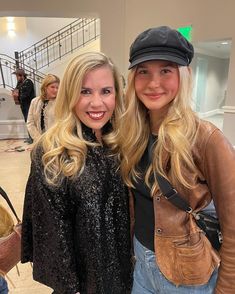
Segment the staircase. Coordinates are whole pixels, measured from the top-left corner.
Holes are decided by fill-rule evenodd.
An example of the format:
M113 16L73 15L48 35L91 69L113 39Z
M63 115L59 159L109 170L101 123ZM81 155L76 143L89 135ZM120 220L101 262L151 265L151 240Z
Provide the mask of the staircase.
M11 74L17 69L15 68L24 68L25 72L32 81L34 82L35 88L38 93L38 90L42 81L45 76L46 75L25 64L9 56L4 54L0 54L0 88L11 89L15 88L17 81L15 75Z
M38 70L50 66L50 64L58 60L60 60L65 56L72 53L79 48L84 47L89 43L97 39L100 35L100 23L99 19L92 18L94 19L78 19L63 28L41 40L28 48L24 50L19 52L15 52L15 57L20 63L25 64Z

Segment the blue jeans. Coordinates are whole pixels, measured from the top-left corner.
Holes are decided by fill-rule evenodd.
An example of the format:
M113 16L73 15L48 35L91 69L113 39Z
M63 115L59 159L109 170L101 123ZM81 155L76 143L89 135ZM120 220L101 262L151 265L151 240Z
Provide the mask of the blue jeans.
M216 283L218 270L215 270L207 284L198 286L187 286L179 285L181 286L176 286L165 278L163 274L160 271L155 259L155 253L145 247L134 237L134 249L136 258L136 262L134 272L134 281L132 290L132 294L213 294Z
M8 288L6 280L1 276L0 277L0 294L8 294Z

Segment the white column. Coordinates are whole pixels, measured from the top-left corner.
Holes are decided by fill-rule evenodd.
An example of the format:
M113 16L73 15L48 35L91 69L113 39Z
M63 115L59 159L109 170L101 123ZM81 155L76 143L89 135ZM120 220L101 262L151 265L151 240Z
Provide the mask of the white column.
M120 0L116 1L107 1L106 5L105 10L100 12L101 28L101 51L109 56L117 66L121 74L125 71L127 66L127 62L124 57L125 49L125 0Z

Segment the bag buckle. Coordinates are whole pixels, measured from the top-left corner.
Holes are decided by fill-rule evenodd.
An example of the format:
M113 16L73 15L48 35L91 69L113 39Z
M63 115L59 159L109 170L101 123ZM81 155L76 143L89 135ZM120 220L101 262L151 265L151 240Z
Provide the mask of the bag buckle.
M188 214L193 214L193 209L190 207L188 207L186 211Z

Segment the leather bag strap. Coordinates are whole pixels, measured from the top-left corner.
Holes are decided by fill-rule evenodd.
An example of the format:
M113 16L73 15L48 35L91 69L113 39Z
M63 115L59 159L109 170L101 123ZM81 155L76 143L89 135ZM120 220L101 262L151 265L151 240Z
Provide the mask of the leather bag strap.
M21 222L18 216L17 215L15 210L7 194L2 188L1 186L0 188L0 194L6 201L10 208L12 212L15 216L17 220L18 224L19 223Z
M174 205L180 209L188 213L192 213L192 209L187 202L181 196L176 189L173 188L168 180L162 176L158 174L157 173L156 177L159 187L164 197Z
M189 205L182 197L178 192L177 190L173 188L168 180L159 174L157 172L156 177L156 179L158 183L160 189L164 197L169 201L175 206L180 209L188 213L190 213L193 211L191 207ZM150 136L149 139L148 148L147 146L148 150L149 161L151 162L152 160L152 149L156 140L157 139L153 137L155 136Z

